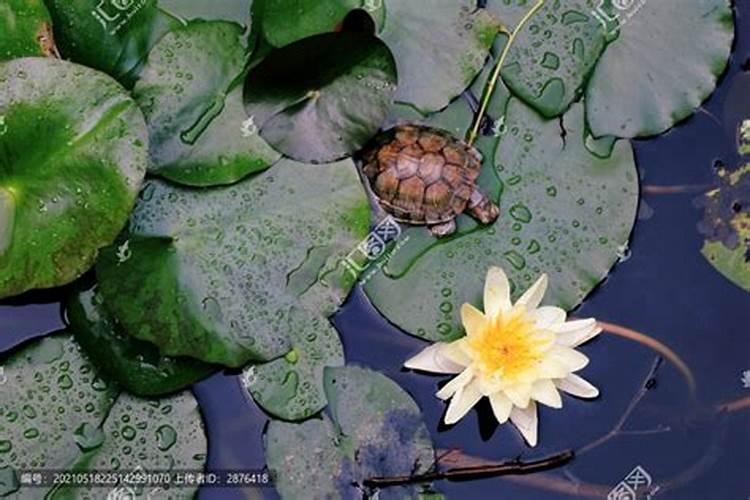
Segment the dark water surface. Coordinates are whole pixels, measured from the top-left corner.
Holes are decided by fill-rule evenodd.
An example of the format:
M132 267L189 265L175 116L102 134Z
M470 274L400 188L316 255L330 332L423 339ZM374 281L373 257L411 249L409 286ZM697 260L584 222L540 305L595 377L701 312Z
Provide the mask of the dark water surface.
M750 499L750 410L719 415L713 410L718 404L750 396L740 379L743 371L750 370L750 294L731 284L709 265L699 253L703 242L696 228L703 212L693 204L698 192L674 194L644 194L640 220L636 226L629 256L575 314L625 326L666 343L685 361L696 377L697 399L692 401L684 377L667 361L657 371L656 384L644 396L624 425L625 432L577 456L568 466L543 474L515 479L499 478L460 482L441 481L435 486L449 498L474 499L551 499L580 497L553 488L579 483L597 485L600 499L639 465L653 477L652 489L659 488L654 499ZM483 404L451 429L440 424L445 404L433 396L442 378L402 371L402 362L426 344L399 331L381 318L358 289L333 321L342 335L348 361L381 370L412 394L422 409L437 448L459 448L467 454L491 460L532 459L568 449L579 450L611 431L643 384L656 359L656 353L636 342L605 334L582 349L592 360L583 373L601 389L601 398L594 403L565 398L563 410L540 409L540 445L533 450L525 446L514 428L494 425L489 407ZM750 57L750 1L738 0L738 37L730 68L716 93L693 118L658 139L635 143L644 186L710 185L715 175L712 166L717 159L729 166L737 166L735 137L738 120L750 117L750 73L741 70ZM262 434L267 418L244 393L236 376L219 374L195 386L209 438L208 468L220 469L258 469L264 466ZM7 350L23 341L62 328L58 293L31 294L0 305L0 350ZM202 500L277 497L272 489L249 491L204 488L198 497ZM676 479L681 486L668 488Z

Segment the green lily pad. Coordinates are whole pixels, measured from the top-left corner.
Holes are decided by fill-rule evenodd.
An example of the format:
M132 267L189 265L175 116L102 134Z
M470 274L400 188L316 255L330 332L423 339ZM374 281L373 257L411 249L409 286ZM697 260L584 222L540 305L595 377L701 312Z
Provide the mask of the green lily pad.
M151 49L165 34L181 25L180 21L160 10L156 0L47 0L46 4L52 16L56 43L63 57L78 63L107 73L129 87L135 80L142 64Z
M699 229L706 238L702 251L705 258L725 277L745 290L750 291L750 163L733 171L723 168L718 171L717 186L706 194L700 202L705 210L704 220L699 224Z
M411 498L417 495L414 487L397 487L375 492L371 491L363 485L364 480L376 477L409 475L425 473L434 465L435 457L428 430L422 420L421 412L411 397L393 381L381 374L367 369L349 366L326 369L326 391L330 404L331 418L324 414L320 419L311 419L299 424L271 421L265 435L266 459L280 496L285 499L308 498L360 498L365 490L368 498Z
M533 0L486 0L486 9L497 18L500 23L506 30L510 32L515 29L518 24L534 5L536 2Z
M239 367L250 361L268 361L286 354L291 348L291 334L288 330L290 310L304 306L325 316L334 312L354 283L339 261L357 246L369 228L369 205L352 161L314 167L284 159L268 171L229 187L200 190L181 188L157 180L149 181L133 214L129 229L119 244L120 249L127 241L129 253L125 254L115 245L102 252L97 268L100 290L109 309L127 334L154 343L165 355L194 357L209 362Z
M569 0L565 2L548 2L522 27L511 48L501 73L505 82L513 93L546 117L550 118L562 115L582 93L585 81L601 55L606 45L605 29L593 13L597 0ZM506 18L503 2L495 2L501 20ZM512 17L518 7L508 6L510 12L508 17ZM537 2L529 2L525 10L529 10Z
M318 35L301 40L282 48L271 51L263 62L251 70L247 78L244 95L246 112L259 127L260 135L277 150L294 159L315 163L323 163L349 156L367 143L377 131L389 112L397 82L395 62L389 50L384 43L369 35L345 32Z
M223 20L232 21L243 24L246 27L250 27L251 23L250 13L253 0L223 0L219 2L208 2L204 0L158 0L159 7L163 10L185 21L197 19L210 20Z
M576 103L563 118L563 130L558 120L546 121L516 99L511 99L506 116L508 132L495 141L494 169L486 164L478 184L490 195L502 190L500 201L502 213L495 225L483 227L461 215L457 237L438 241L422 228L411 228L404 232L410 238L374 278L368 282L365 291L377 308L391 321L409 333L431 340L452 340L464 334L458 313L462 304L468 302L480 306L485 276L489 266L502 266L512 280L516 294L525 289L542 273L549 273L551 286L545 301L571 310L605 278L626 247L635 219L638 202L638 180L632 148L627 141L609 142L606 146L586 138L582 105ZM493 159L492 140L480 143L488 161Z
M28 344L3 357L2 362L7 379L0 394L0 467L9 475L0 494L15 499L49 498L54 489L54 498L104 498L113 487L84 489L64 488L27 488L20 484L20 472L32 469L79 471L120 469L130 471L140 467L147 470L203 469L207 445L196 401L189 393L182 393L170 398L150 401L135 399L122 393L98 377L93 367L83 355L70 334L62 332ZM168 492L171 498L191 498L197 488L187 488Z
M477 9L474 0L432 0L427 8L424 4L410 0L384 0L387 13L385 23L380 35L393 52L397 62L399 86L395 101L411 104L424 113L436 111L444 108L468 87L484 66L499 28L499 22L484 9Z
M50 56L55 54L56 50L53 35L50 15L42 0L8 0L0 4L0 61L30 56Z
M660 134L691 115L714 90L727 65L734 37L734 22L730 0L698 0L687 2L679 0L646 1L639 10L620 14L619 37L609 45L594 71L586 92L587 119L595 136L642 137Z
M276 417L286 420L302 420L308 418L325 407L327 402L323 387L323 373L325 368L331 366L340 366L344 364L344 352L337 332L325 318L302 309L292 309L287 330L290 334L292 349L283 357L264 364L249 366L243 373L243 383L253 398L262 408Z
M134 395L148 397L165 395L184 389L208 376L218 368L191 358L174 358L162 356L154 345L124 334L119 326L104 307L103 300L95 287L72 295L67 304L66 311L67 318L76 341L82 347L96 366L99 373L114 381L120 386Z
M105 75L84 67L51 58L25 58L0 64L0 148L0 251L0 297L15 295L34 288L48 288L71 282L93 265L98 249L111 243L125 224L142 182L147 163L145 122L136 105L117 83Z
M277 161L281 156L260 138L243 112L241 79L248 56L244 43L244 30L239 24L222 21L193 21L186 26L175 30L165 36L152 50L133 91L134 97L144 112L149 129L151 166L150 172L179 183L196 186L231 184L248 175L265 169Z
M327 32L333 32L339 27L350 12L363 7L367 0L331 0L324 2L317 0L266 0L262 2L260 17L261 30L264 40L274 47L283 47L304 38ZM379 1L382 10L382 0Z
M475 0L432 0L428 8L412 0L334 0L324 3L314 0L271 0L264 3L262 17L262 29L265 39L274 46L283 46L305 37L336 30L350 11L359 8L365 10L375 21L379 35L394 54L396 60L399 85L396 96L397 101L410 104L427 114L444 108L466 89L482 68L499 27L497 20L484 9L477 9Z

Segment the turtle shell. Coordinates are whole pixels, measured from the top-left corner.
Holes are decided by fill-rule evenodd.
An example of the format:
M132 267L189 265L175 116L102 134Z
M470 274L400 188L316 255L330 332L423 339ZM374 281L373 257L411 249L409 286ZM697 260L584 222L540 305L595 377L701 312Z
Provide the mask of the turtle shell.
M402 125L385 131L378 135L363 152L363 172L381 206L399 221L414 224L438 224L450 221L465 210L476 185L476 180L480 173L482 160L481 154L474 148L455 138L446 131L426 126Z

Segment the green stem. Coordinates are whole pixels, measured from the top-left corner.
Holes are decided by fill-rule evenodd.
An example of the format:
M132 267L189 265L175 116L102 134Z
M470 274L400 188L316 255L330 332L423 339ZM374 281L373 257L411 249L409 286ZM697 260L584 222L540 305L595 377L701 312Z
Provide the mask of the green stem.
M475 119L474 124L467 138L467 143L472 146L478 137L482 121L486 112L500 76L500 72L511 47L518 34L524 26L541 8L544 4L545 0L539 0L526 14L520 21L513 31L509 33L509 37L503 49L501 56L496 65L484 92L481 105ZM507 30L502 29L501 32L508 34Z

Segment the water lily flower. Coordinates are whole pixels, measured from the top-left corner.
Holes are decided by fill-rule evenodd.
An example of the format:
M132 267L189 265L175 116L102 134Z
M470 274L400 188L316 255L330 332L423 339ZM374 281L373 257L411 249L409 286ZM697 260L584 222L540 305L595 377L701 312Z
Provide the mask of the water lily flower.
M450 401L444 420L449 425L458 421L483 397L488 397L495 417L501 425L509 420L516 426L530 446L536 446L538 422L537 402L553 408L562 408L561 391L582 398L595 398L600 393L593 385L574 373L584 368L590 359L574 349L602 332L594 319L567 321L566 312L558 307L540 306L548 284L548 276L542 275L513 305L511 301L509 280L501 268L493 267L488 271L484 291L484 314L469 303L462 306L461 316L467 336L449 343L435 343L404 363L407 368L435 373L457 375L436 393L438 398Z

